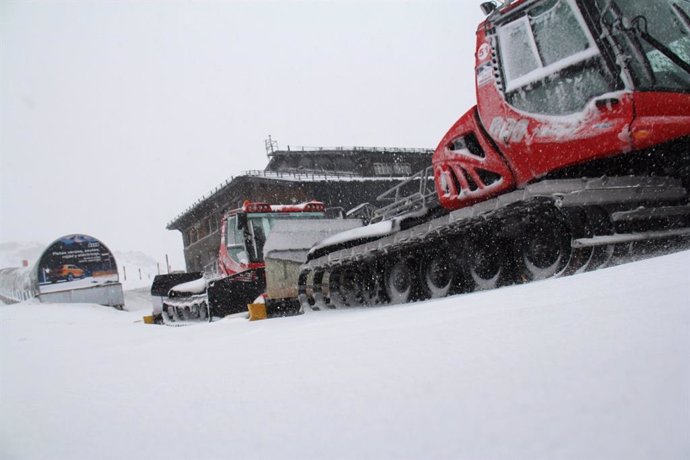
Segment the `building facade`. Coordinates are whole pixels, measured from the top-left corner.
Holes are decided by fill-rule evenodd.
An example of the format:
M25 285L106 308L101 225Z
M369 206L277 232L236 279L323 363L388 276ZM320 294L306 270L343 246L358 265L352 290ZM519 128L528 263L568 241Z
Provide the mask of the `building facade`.
M269 162L264 170L250 171L228 180L168 223L167 229L180 231L183 239L184 253L187 271L214 271L220 240L220 220L226 211L240 207L245 200L266 202L272 204L289 204L316 200L324 202L328 208L339 208L345 212L363 203L376 203L376 197L412 174L430 165L433 151L428 149L376 148L351 147L331 148L287 148L280 151L269 138L266 145Z

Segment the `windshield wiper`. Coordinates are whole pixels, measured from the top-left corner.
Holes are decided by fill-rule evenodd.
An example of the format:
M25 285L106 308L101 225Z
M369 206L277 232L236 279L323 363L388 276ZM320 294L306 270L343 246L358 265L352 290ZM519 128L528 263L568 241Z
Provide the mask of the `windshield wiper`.
M613 37L616 35L615 28L622 33L630 46L629 51L634 55L633 58L641 64L645 79L651 82L653 86L656 85L656 78L651 65L638 39L632 39L628 29L624 24L627 20L615 0L609 0L601 10L600 17L600 22L605 33L602 33L602 38L606 38L605 34L612 43L612 47L616 55L616 60L621 69L625 69L630 73L629 62L629 58L619 46ZM608 12L612 15L612 21L606 21L605 17Z
M687 63L672 50L658 40L648 32L648 21L646 17L642 15L637 16L631 20L625 16L615 0L610 0L601 10L602 23L612 35L614 28L620 30L628 35L637 36L646 42L687 73L690 74L690 64ZM628 40L632 46L633 51L641 61L647 78L651 80L654 86L656 84L656 79L649 60L639 44L639 40ZM683 9L676 4L672 4L674 8L681 20L686 26L690 23L690 19ZM606 23L603 19L604 15L610 11L614 19L612 23Z
M672 7L682 22L688 30L690 33L690 16L676 3L672 3Z
M683 70L690 74L690 65L681 58L672 50L648 33L648 24L645 16L637 16L631 21L632 27L631 29L638 33L643 40L644 40Z

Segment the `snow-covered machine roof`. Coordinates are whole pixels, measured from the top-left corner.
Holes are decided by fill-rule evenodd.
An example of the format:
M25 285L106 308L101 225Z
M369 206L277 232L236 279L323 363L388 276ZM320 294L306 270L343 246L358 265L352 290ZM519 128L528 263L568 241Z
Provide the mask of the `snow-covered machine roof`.
M271 231L264 247L264 259L270 258L288 260L300 263L306 261L308 251L315 244L335 234L363 226L359 219L313 219L301 220L290 220L276 221L275 226Z

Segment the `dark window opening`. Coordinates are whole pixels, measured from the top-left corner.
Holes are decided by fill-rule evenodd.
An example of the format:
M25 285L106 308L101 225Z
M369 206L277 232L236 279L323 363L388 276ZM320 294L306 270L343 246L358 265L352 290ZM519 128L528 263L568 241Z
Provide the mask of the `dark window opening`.
M467 148L472 154L481 158L485 158L485 153L478 141L474 133L470 133L465 136L465 141Z
M482 182L487 186L488 186L500 181L502 179L501 175L484 169L476 168L476 172Z
M479 189L479 187L477 184L468 172L468 171L463 168L460 168L462 171L467 181L470 191L475 191Z
M469 134L453 139L448 145L448 149L452 151L461 151L465 150L467 153L471 154L480 158L485 158L485 153L478 141L474 133L467 133Z
M451 178L453 182L453 184L459 196L462 192L462 187L459 181L455 172L455 170L451 169L449 169L449 173Z

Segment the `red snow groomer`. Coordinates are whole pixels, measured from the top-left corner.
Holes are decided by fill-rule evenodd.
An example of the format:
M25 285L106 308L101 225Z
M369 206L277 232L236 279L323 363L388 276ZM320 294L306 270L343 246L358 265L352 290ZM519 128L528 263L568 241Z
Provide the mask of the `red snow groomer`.
M266 292L266 280L264 256L264 245L277 221L299 220L305 233L310 228L309 221L325 219L325 205L316 201L292 205L271 205L266 203L245 201L242 207L229 211L221 218L220 239L216 273L192 273L160 275L155 278L151 290L152 296L160 301L158 306L154 303L154 316L168 324L182 324L194 321L210 321L214 318L247 311L247 305ZM274 307L289 309L294 307L284 302Z
M686 241L689 232L690 144L690 3L683 0L519 0L480 5L488 18L478 26L475 65L477 103L452 126L436 148L431 167L378 198L393 202L378 210L369 231L327 240L315 247L299 278L301 303L315 307L410 301L589 270L606 265L613 255L629 251L638 243ZM414 189L414 194L404 193L405 187Z

